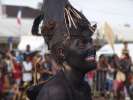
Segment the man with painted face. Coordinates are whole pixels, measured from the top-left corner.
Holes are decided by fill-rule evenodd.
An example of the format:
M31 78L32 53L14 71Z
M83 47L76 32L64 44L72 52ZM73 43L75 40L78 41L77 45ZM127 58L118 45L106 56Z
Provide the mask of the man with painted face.
M96 25L92 26L82 13L76 10L68 1L69 0L45 0L43 6L42 12L44 13L42 31L42 33L41 33L45 40L48 45L48 47L52 54L54 59L58 66L62 68L56 75L41 87L41 89L38 94L36 100L92 100L90 87L88 85L84 80L84 76L87 72L92 70L96 68L95 54L96 52L93 43L92 36L96 28Z

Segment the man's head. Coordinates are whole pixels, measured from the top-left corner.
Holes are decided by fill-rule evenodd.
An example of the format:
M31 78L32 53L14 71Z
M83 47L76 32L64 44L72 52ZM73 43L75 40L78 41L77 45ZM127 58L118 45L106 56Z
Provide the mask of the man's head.
M74 38L76 39L72 39L69 44L69 45L65 47L64 52L64 56L65 60L69 66L70 65L73 68L77 70L83 72L81 73L85 73L95 68L96 66L95 56L96 52L94 47L93 42L91 39L91 37L89 41L84 40L84 38Z
M96 54L95 48L93 44L93 40L91 36L93 35L93 32L85 30L85 32L84 30L81 34L75 35L71 35L70 38L66 39L67 38L63 37L65 39L62 41L60 41L56 43L56 44L52 46L51 51L54 56L56 60L59 64L63 64L65 62L69 65L74 69L83 72L81 73L85 73L95 68L96 66L95 56Z
M104 62L106 59L107 58L103 55L100 55L99 60L99 62Z
M26 51L29 52L31 48L30 49L30 45L26 45Z
M93 41L91 36L92 36L96 28L96 24L95 26L91 26L89 22L82 13L81 13L74 8L68 3L69 4L63 4L63 8L62 6L64 12L61 12L56 15L56 12L54 16L53 14L52 21L56 24L51 24L55 26L51 28L50 25L51 25L50 23L48 20L45 22L49 22L49 23L44 23L44 34L42 34L48 44L48 46L57 62L57 63L62 64L63 64L64 61L68 63L71 67L84 73L92 69L96 66L95 57L95 49L93 45ZM54 19L59 15L63 15L62 19L58 20ZM44 14L46 15L44 17L48 18L48 14ZM69 18L71 17L73 21L70 21ZM69 13L70 15L67 14Z

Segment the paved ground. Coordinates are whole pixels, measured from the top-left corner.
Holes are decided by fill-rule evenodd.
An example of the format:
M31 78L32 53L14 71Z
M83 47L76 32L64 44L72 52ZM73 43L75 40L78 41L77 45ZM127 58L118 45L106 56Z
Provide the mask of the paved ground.
M112 99L101 97L93 97L93 100L114 100L112 97ZM124 98L120 98L122 99L118 99L120 100L124 100ZM115 100L116 100L116 99L115 98Z
M108 100L102 97L94 97L93 100Z

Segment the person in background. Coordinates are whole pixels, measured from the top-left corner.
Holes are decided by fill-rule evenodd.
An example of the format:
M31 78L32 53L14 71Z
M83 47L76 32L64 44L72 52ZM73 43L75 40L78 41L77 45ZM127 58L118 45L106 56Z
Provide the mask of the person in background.
M0 59L0 99L4 99L3 98L5 99L10 88L9 77L8 76L7 65L4 59L5 57L6 56L1 56Z
M123 71L124 72L126 77L125 84L125 89L124 87L125 94L125 98L130 98L129 95L129 82L128 78L130 73L131 73L132 60L130 56L130 55L129 51L130 52L128 49L128 43L126 42L124 42L124 47L122 51L122 55L120 61L121 66Z
M31 56L33 52L31 51L31 47L28 43L26 46L25 52L24 50L23 57L25 61L26 59L26 58L28 55L31 62L32 60L32 56Z
M27 55L25 61L22 62L22 71L23 71L22 75L22 79L23 83L26 83L31 84L32 82L32 75L33 71L32 73L33 67L31 60L30 62L30 57L28 56Z
M28 55L31 53L31 48L29 44L26 46L26 49L25 54Z
M22 52L20 51L16 51L16 60L20 62L22 62L24 60L24 56Z
M40 74L41 75L40 80L44 81L47 80L52 76L53 76L52 66L53 67L51 60L51 55L49 54L45 54L44 56L44 60L42 60L41 56L40 59L40 65L37 67L39 67L38 71Z
M122 56L120 58L121 62L121 66L124 72L127 74L131 71L132 61L131 57L130 56L130 52L129 54L130 51L128 49L128 43L126 42L124 42L123 46L124 44L124 47L122 51Z
M2 55L0 55L0 100L3 95L3 88L4 80L3 79L5 70L2 65Z
M93 93L94 91L93 92L94 87L94 83L95 71L91 71L87 73L85 79L86 77L86 80L90 86L92 90Z
M8 55L7 53L5 57L5 61L7 65L7 67L8 75L10 83L11 85L13 83L13 79L11 78L13 78L12 71L13 65L12 61Z
M128 42L126 41L123 42L124 47L122 51L122 53L129 53L128 46Z
M12 51L8 53L8 55L10 58L12 62L12 73L14 82L19 86L21 84L22 74L22 69L21 62L16 59L16 55L15 51Z
M116 76L116 68L117 68L117 64L116 63L118 60L117 60L117 55L113 55L110 60L108 62L109 65L108 65L107 74L106 74L106 89L107 89L107 92L106 92L107 96L112 96L113 95L113 84ZM116 60L117 60L117 61Z
M133 73L130 73L129 78L129 85L130 83L129 88L129 93L131 100L133 99Z
M106 87L106 76L108 65L109 65L107 59L104 55L100 55L99 60L97 65L96 76L96 89L103 97L103 94L105 94L106 89L105 85Z

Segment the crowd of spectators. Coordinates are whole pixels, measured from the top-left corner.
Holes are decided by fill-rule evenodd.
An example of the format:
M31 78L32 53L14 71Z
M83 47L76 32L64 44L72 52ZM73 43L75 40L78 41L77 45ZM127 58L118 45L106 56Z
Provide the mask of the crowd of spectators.
M112 55L100 55L99 59L97 63L97 69L94 71L90 72L86 75L88 83L91 85L93 91L93 95L99 95L104 97L108 97L105 99L113 98L110 100L133 100L133 65L131 57L130 57L127 45L127 43L124 43L124 47L122 51L121 51L122 53L121 57L118 57L116 54ZM123 98L125 99L122 99Z
M1 52L0 55L0 100L21 100L23 98L23 94L26 89L30 86L34 84L34 85L38 83L38 82L43 80L44 81L48 79L52 76L55 75L58 70L58 69L54 63L53 64L51 57L52 59L51 54L47 53L46 52L43 56L39 51L34 51L34 52L30 50L30 46L28 45L27 44L26 50L22 52L13 50L8 50L5 52Z
M50 53L45 53L47 54L41 55L38 51L34 52L31 52L30 47L28 44L24 52L14 51L7 50L5 53L1 53L0 56L0 100L22 100L19 98L23 98L23 94L27 87L37 84L42 81L46 81L51 77L57 73L60 68L58 68L52 59L52 57ZM133 99L133 64L129 54L128 48L126 43L125 42L125 46L122 52L122 56L120 57L114 54L115 55L100 55L99 59L97 62L97 69L86 74L85 79L91 87L92 89L92 95L97 96L102 96L106 98L117 98L115 99L117 100L122 100L119 98L123 97L125 98L129 97ZM114 99L112 99L112 100L116 100Z

